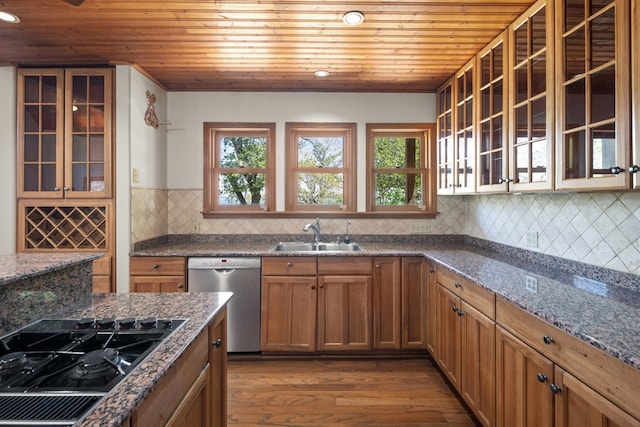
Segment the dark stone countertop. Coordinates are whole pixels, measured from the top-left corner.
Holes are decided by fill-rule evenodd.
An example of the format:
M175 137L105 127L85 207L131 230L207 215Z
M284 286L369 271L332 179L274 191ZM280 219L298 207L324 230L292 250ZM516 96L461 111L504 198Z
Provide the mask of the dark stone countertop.
M41 275L45 274L102 257L104 254L96 253L75 253L47 252L45 253L23 253L4 255L0 255L0 286Z
M608 353L626 363L640 369L640 277L564 260L511 247L488 244L470 239L426 239L422 241L400 237L396 240L381 242L353 239L361 244L363 250L356 252L324 253L310 252L276 253L269 251L279 240L219 238L211 240L195 238L182 237L139 248L132 252L132 256L381 256L424 256L480 285L564 331ZM537 294L526 290L525 283L526 276L537 278Z

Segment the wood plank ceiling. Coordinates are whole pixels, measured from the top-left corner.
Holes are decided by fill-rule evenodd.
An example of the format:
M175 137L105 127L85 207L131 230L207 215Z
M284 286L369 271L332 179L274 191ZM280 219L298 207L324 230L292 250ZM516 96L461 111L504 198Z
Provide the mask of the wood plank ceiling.
M0 10L15 13L22 21L16 24L0 23L0 64L35 66L130 64L137 66L169 90L208 91L313 91L421 93L433 91L506 27L531 4L534 0L349 0L247 0L193 0L171 1L133 0L86 0L78 7L61 0L0 0ZM342 21L343 14L350 10L360 10L365 16L364 24L348 27ZM314 77L314 70L328 70L330 75L324 78Z

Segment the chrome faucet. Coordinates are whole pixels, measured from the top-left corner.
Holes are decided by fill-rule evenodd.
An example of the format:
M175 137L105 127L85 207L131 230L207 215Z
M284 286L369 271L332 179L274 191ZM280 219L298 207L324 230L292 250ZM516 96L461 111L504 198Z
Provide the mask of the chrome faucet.
M314 233L314 243L316 243L320 242L320 227L319 218L316 218L315 222L315 226L313 223L306 224L302 230L302 231L306 232L310 229L312 229Z

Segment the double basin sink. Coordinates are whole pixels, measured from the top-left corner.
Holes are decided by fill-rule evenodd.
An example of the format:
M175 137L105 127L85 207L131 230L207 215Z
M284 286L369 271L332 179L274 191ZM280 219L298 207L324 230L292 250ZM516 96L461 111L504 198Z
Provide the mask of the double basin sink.
M327 243L321 242L315 243L293 242L280 242L271 249L271 252L350 252L363 250L357 243Z

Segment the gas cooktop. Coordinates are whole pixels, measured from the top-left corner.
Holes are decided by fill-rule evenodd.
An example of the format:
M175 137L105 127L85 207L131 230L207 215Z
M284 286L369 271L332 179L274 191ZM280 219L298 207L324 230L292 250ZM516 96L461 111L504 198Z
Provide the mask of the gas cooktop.
M69 425L78 419L103 396L135 368L161 342L165 339L183 323L183 319L90 318L86 319L48 319L39 321L0 338L0 425Z

